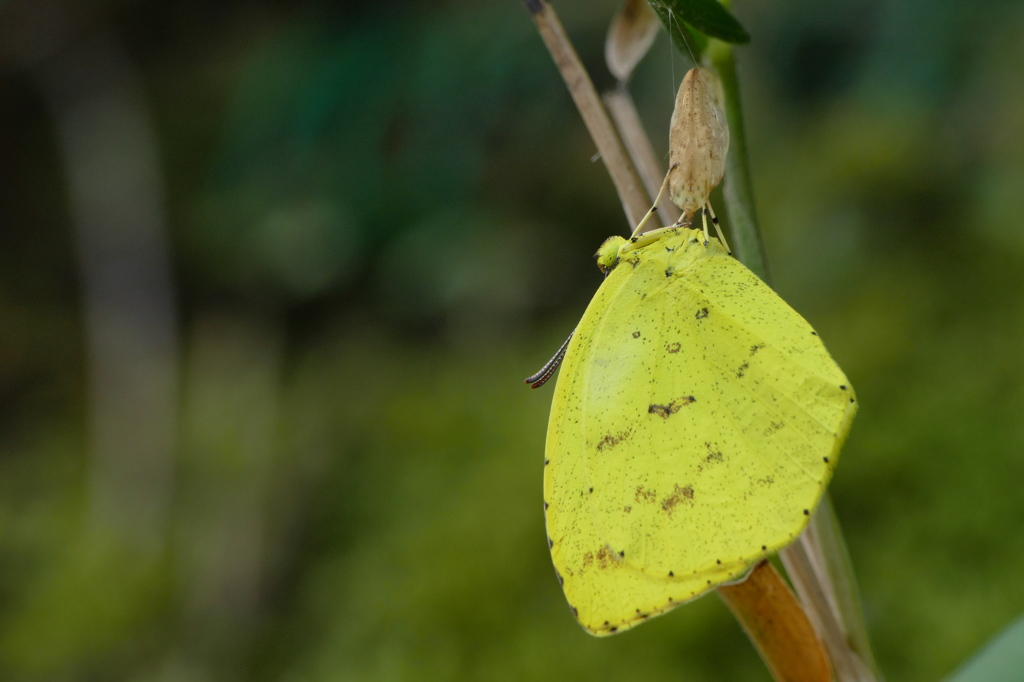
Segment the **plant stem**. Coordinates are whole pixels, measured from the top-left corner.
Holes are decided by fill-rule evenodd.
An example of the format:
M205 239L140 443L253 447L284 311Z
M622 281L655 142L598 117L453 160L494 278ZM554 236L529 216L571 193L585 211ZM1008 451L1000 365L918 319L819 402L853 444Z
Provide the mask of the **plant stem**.
M653 197L657 195L664 178L665 170L661 167L656 154L644 129L632 98L624 83L620 83L617 88L605 93L603 99L618 131L627 149L639 172L649 196ZM680 211L666 194L658 204L658 216L662 225L671 225L680 217Z
M730 145L723 184L723 193L731 231L733 252L737 259L766 282L770 284L767 263L757 221L750 170L750 165L733 49L729 44L716 40L711 40L706 53L719 76L723 90L725 110L730 131Z
M830 498L826 493L807 528L797 542L782 550L779 554L791 581L805 605L808 615L828 649L837 680L841 682L873 682L880 677L871 651L852 569L838 523L833 512Z
M873 659L857 596L856 583L838 522L831 512L831 502L826 492L808 527L796 542L779 552L790 579L827 649L839 682L877 680L877 668ZM721 78L731 141L724 180L723 193L732 231L734 255L765 282L770 284L768 266L757 222L750 171L750 165L733 49L729 44L712 39L706 53Z
M786 602L766 592L766 584L759 579L744 589L740 586L719 586L719 591L734 610L773 671L777 657L795 656L793 646L777 633L765 632L782 620L809 619L827 647L839 682L865 682L877 679L856 596L855 582L845 554L845 547L826 493L808 528L794 545L779 552L802 602ZM630 224L635 226L651 206L635 167L552 7L542 0L521 0L531 15L570 92L612 178ZM706 53L721 79L731 140L730 153L727 157L723 191L736 257L767 283L769 279L766 258L758 229L735 61L731 45L712 39ZM805 663L813 668L821 650L818 638L802 638ZM765 616L764 609L772 605L784 611ZM758 614L753 622L744 621L753 613ZM751 622L760 630L755 638ZM759 567L752 575L765 575ZM799 612L799 618L788 613L794 609ZM778 679L816 679L808 677L785 678Z
M650 208L650 201L644 189L636 169L628 155L592 83L553 8L542 0L522 0L555 62L562 76L610 175L620 198L631 229L638 224Z
M718 586L718 594L730 609L754 644L777 682L829 682L832 678L827 657L805 611L774 566L766 560L754 568L746 579L739 583Z

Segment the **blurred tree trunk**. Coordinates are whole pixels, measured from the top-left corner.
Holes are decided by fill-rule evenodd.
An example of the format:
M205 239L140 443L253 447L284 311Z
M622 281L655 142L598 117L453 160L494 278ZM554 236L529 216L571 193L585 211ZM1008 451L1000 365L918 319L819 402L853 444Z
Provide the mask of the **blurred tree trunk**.
M59 2L11 4L7 31L18 38L9 47L12 56L33 74L50 112L65 173L72 228L78 257L85 325L86 401L90 441L88 496L91 520L96 529L112 530L137 546L158 551L165 544L172 489L177 420L179 343L158 144L143 90L133 64L102 23L82 14L82 9Z

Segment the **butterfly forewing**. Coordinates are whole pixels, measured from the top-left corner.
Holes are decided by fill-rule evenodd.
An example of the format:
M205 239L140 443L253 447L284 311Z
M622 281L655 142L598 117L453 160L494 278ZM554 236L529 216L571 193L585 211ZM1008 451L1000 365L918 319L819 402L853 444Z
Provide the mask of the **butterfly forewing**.
M547 526L554 561L568 599L583 626L596 634L613 633L673 607L743 573L750 564L795 539L819 500L856 407L848 382L804 319L712 240L706 248L699 231L675 230L624 257L601 286L587 310L568 349L555 391L546 448L545 494Z

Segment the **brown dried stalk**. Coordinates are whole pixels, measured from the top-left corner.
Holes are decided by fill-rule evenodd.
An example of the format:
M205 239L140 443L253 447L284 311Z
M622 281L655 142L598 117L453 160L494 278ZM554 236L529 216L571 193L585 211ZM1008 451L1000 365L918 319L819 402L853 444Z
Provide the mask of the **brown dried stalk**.
M605 164L622 202L630 230L639 223L650 207L650 199L644 189L636 169L626 151L591 81L554 10L544 0L523 0L541 36L558 67Z

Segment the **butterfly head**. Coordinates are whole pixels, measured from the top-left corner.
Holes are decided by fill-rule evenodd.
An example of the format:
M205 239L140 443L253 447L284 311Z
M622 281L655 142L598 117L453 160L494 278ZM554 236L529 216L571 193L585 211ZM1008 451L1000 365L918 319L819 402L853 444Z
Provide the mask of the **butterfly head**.
M629 243L626 239L620 236L611 236L600 247L595 255L599 269L606 275L618 264L620 252L623 246Z

